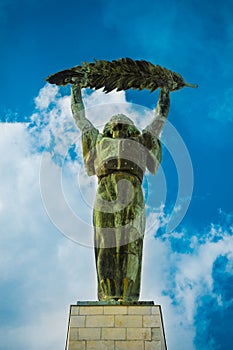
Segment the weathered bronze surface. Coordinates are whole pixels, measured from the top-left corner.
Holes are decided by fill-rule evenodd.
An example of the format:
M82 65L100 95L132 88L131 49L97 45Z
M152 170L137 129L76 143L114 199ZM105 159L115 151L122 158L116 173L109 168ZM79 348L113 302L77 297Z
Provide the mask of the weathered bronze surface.
M50 83L63 84L72 83L71 105L74 118L78 127L82 132L82 140L83 156L87 175L98 175L98 185L93 214L95 254L98 283L98 299L102 301L116 302L135 302L139 300L140 289L143 240L145 229L145 208L143 194L141 185L146 168L154 175L161 161L161 148L159 136L169 111L170 97L170 91L177 90L187 85L178 74L144 61L135 61L128 59L122 59L112 62L98 61L54 74L47 79ZM122 114L113 116L105 126L101 134L85 116L85 112L80 89L85 86L98 88L104 85L107 92L115 88L121 89L136 88L148 88L152 91L160 86L160 93L153 120L144 130L140 131L129 118Z
M140 90L147 89L152 92L160 87L168 87L170 91L177 90L185 86L195 88L197 85L185 82L181 75L166 68L159 65L155 65L150 62L143 60L133 60L129 58L119 58L121 59L111 61L99 60L89 63L83 62L82 66L76 66L72 68L61 71L49 76L46 80L52 84L65 85L69 83L73 83L74 78L79 81L80 87L88 87L98 89L104 87L104 92L109 92L115 89L119 90L126 90L131 88Z

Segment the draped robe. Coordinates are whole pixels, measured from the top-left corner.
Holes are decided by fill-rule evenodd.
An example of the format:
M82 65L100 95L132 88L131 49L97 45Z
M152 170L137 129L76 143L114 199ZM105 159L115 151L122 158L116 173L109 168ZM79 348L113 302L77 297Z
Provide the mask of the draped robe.
M94 235L95 254L98 284L98 300L138 300L140 292L141 268L143 241L145 229L145 207L142 188L143 176L147 168L151 173L155 173L161 160L161 146L158 138L145 131L134 137L118 138L106 137L93 127L83 132L82 142L84 162L88 175L98 175L98 185L93 213Z

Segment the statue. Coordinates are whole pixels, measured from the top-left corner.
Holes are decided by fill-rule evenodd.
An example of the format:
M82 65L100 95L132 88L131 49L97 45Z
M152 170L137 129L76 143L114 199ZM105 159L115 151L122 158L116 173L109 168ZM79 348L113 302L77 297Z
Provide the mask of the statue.
M59 85L72 84L71 101L72 113L77 126L82 131L82 145L84 162L88 176L98 175L98 185L93 214L95 253L96 266L98 282L98 299L105 301L138 301L140 293L141 270L144 232L146 219L142 186L143 175L147 168L154 175L161 161L161 147L159 136L169 111L170 93L185 86L196 87L195 85L185 83L181 76L168 70L145 61L134 61L130 59L121 59L112 62L99 61L59 72L47 78L50 83L55 83ZM104 91L108 92L116 88L119 90L131 88L143 89L147 88L153 91L159 87L160 91L154 118L144 130L140 131L128 117L122 114L114 115L105 126L101 134L86 117L80 89L87 86L94 88L106 87Z

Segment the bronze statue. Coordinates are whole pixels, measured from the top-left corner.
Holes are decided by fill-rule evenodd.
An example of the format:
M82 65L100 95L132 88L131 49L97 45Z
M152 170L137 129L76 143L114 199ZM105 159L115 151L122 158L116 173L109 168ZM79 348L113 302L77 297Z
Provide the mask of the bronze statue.
M130 59L121 59L113 62L99 61L56 73L47 79L51 83L55 83L59 85L72 84L71 103L72 111L76 124L82 133L83 156L86 169L89 176L98 175L98 185L93 214L95 254L98 283L98 299L108 301L138 301L140 292L141 270L143 243L146 222L142 185L143 176L146 168L154 175L161 161L161 147L159 136L169 111L170 91L175 91L185 86L196 87L193 85L185 83L181 76L168 70L145 61L134 61ZM80 89L88 86L97 88L104 87L107 92L115 88L119 90L131 88L143 89L147 88L152 91L159 87L160 91L153 121L141 132L128 117L122 114L114 115L105 126L101 134L86 117Z

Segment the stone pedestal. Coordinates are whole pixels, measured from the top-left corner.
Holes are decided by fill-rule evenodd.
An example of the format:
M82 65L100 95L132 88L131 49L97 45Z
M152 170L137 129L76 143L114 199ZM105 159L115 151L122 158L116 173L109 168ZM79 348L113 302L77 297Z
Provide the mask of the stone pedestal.
M151 302L146 302L126 303L118 302L111 304L103 302L78 302L77 305L71 305L66 345L66 350L167 350L162 318L161 307Z

